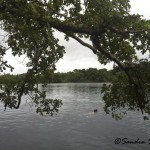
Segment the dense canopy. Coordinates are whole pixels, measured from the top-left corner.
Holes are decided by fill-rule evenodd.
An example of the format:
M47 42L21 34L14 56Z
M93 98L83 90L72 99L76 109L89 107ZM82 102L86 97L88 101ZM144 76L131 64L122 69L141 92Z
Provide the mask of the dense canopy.
M55 30L64 33L64 38L68 41L71 37L82 45L92 50L94 54L96 54L100 63L105 64L113 61L117 67L118 65L122 71L116 75L116 77L110 85L104 85L102 92L105 92L103 97L105 104L104 110L108 113L111 112L115 116L121 116L127 110L141 110L141 112L150 114L150 84L149 67L146 67L149 61L148 57L144 59L140 60L137 55L139 51L142 55L150 53L150 21L143 19L139 14L130 14L130 9L129 0L0 0L0 28L6 33L5 42L1 42L0 47L0 71L3 72L6 68L10 68L13 72L13 64L8 64L4 57L8 49L11 49L13 56L25 54L29 60L27 64L28 70L24 78L16 83L3 85L1 89L0 98L5 107L15 108L19 108L22 96L32 93L32 98L37 107L37 112L44 113L42 112L51 113L57 111L61 104L61 100L47 99L45 91L38 90L38 81L41 74L46 75L49 69L55 69L55 63L61 58L65 52L65 48L64 45L59 45L59 39L55 37Z

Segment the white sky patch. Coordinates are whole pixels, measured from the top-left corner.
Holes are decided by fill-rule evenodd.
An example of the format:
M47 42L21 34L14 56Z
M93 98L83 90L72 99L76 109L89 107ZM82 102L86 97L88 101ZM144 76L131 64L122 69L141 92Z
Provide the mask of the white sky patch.
M60 59L56 64L57 72L64 72L73 71L75 69L81 69L96 68L101 69L105 67L106 68L107 66L107 69L111 69L113 65L111 64L105 66L99 63L97 56L90 49L83 46L76 41L70 38L69 42L63 40L63 34L56 32L58 38L59 36L60 40L61 38L60 43L61 44L65 45L65 49L66 53L64 55L63 59Z
M14 69L12 73L10 74L14 73L12 74L19 74L27 72L27 66L26 68L27 59L25 55L23 55L19 57L20 56L15 56L15 57L11 54L11 50L9 50L8 52L7 50L6 56L5 54L4 60L7 60L8 61L8 65L9 63L13 68L14 66ZM8 70L4 71L4 73L10 73L10 69L6 69Z
M137 14L137 13L144 16L144 18L149 19L150 19L150 0L130 0L131 9L131 13L133 13Z

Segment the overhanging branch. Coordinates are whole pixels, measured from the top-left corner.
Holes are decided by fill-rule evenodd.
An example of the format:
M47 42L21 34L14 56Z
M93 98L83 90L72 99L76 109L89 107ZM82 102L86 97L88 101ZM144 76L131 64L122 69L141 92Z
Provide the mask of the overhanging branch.
M92 35L90 34L99 35L100 35L105 32L105 28L103 26L101 27L96 28L88 26L84 24L76 24L69 22L61 21L57 19L53 19L49 20L42 20L45 21L48 23L54 28L60 31L65 33L66 32L70 32L79 33Z
M147 31L145 30L136 30L138 31L130 30L126 29L128 30L120 30L114 27L110 26L108 26L108 29L113 32L121 35L132 34L141 33Z
M69 36L76 40L77 41L84 46L90 48L96 55L98 52L99 51L100 52L107 57L112 61L113 61L118 64L118 65L122 70L126 71L131 68L128 67L130 66L126 66L122 63L113 55L102 47L101 47L99 43L96 42L97 39L92 39L94 38L91 39L93 43L94 46L95 44L96 48L95 48L89 44L85 42L73 34L69 34L71 35L67 35Z
M82 45L90 49L95 53L97 53L97 49L94 48L94 47L87 43L82 40L73 34L66 34L70 37L71 37L77 41Z

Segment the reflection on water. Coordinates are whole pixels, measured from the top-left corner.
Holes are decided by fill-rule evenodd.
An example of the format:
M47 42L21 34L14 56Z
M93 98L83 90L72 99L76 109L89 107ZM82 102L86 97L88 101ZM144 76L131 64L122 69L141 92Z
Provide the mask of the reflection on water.
M5 112L1 104L0 117L0 150L42 150L98 150L102 149L107 150L122 150L143 149L148 150L150 147L147 140L150 138L150 121L144 121L139 113L129 113L124 119L120 121L116 121L109 116L104 113L103 108L103 104L100 93L101 85L100 83L87 83L77 84L69 83L67 84L52 84L48 85L47 90L48 97L53 98L58 98L63 100L63 105L60 109L59 113L54 115L53 117L47 116L43 117L36 114L33 107L29 106L32 104L26 102L27 97L25 97L19 110L13 110L7 109ZM134 140L141 139L139 140L144 140L148 143L144 144L114 144L114 140L117 138L126 138ZM97 113L93 114L90 112L95 108L99 109Z

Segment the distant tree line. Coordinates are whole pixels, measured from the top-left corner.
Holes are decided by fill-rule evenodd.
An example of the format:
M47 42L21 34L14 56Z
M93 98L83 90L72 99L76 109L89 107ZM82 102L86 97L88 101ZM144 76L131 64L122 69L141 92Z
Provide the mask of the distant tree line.
M122 70L118 67L117 66L112 69L113 70L101 69L92 68L86 69L76 69L72 71L64 73L56 72L53 71L55 70L49 70L45 72L45 71L38 75L38 79L39 83L76 83L95 82L112 82L122 74L124 74ZM13 75L9 74L4 74L6 75L0 75L0 84L8 84L12 85L17 82L20 81L21 83L26 74ZM150 62L141 62L139 66L140 68L144 68L148 70L150 73ZM149 73L147 75L149 79L150 78ZM150 82L150 79L149 80Z
M109 82L111 80L112 76L111 71L107 71L106 69L101 69L99 70L95 68L91 68L87 69L76 69L73 71L72 71L65 73L58 73L60 72L54 73L53 71L49 71L46 75L44 74L42 74L40 78L40 82L44 82L46 78L46 76L48 77L46 82L51 83L63 83L70 82L75 83L84 82L82 83L87 82Z
M114 77L114 73L116 72L113 68L113 70L102 69L91 68L87 69L76 69L73 71L72 71L65 73L55 72L52 70L48 70L45 74L45 72L41 74L38 76L39 80L39 83L72 83L76 83L83 82L81 83L90 82L110 82ZM25 74L16 75L6 74L0 76L0 84L12 84L19 80L21 81L25 75Z

